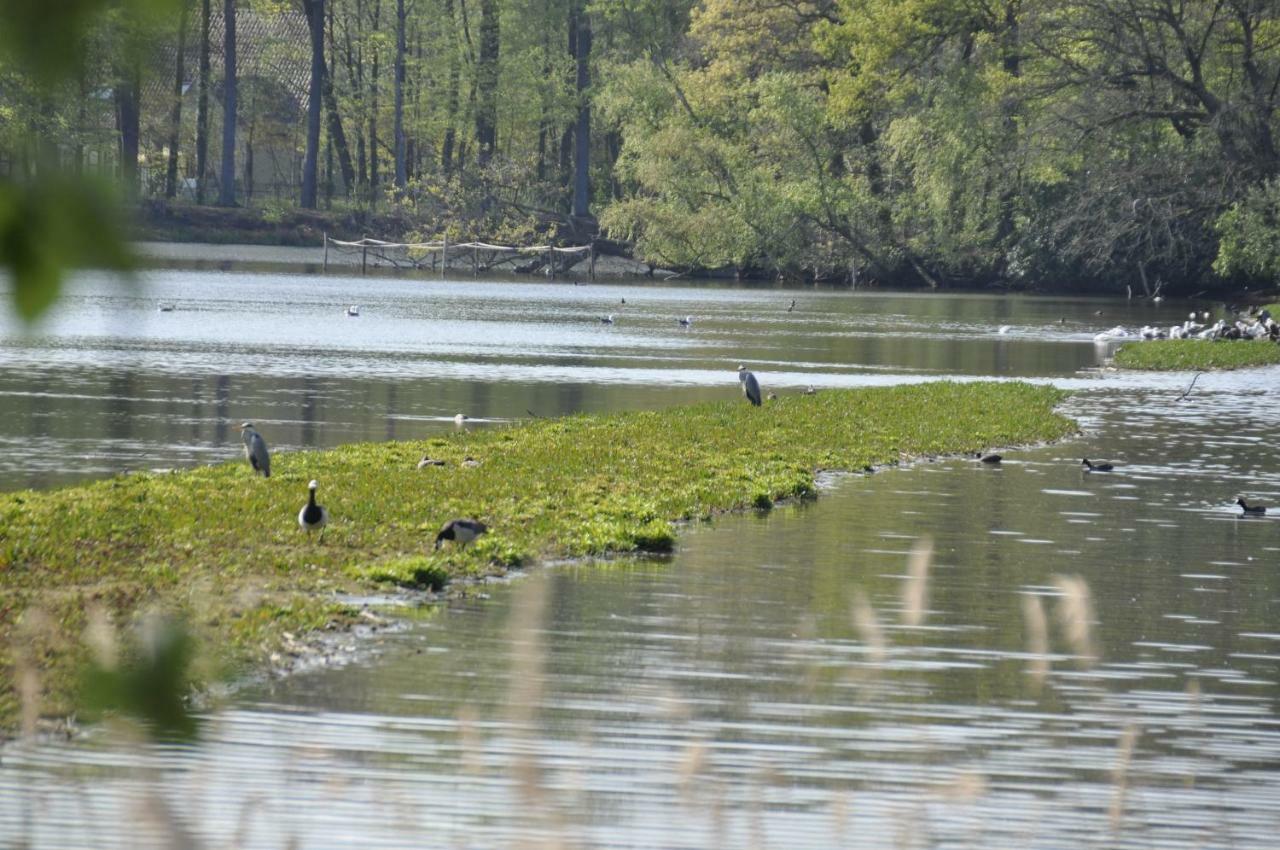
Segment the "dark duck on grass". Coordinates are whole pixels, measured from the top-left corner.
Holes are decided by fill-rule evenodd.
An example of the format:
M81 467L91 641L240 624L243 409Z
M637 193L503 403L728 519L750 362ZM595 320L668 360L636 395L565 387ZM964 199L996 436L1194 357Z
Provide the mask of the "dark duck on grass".
M1261 505L1248 505L1244 499L1241 497L1237 499L1235 504L1241 507L1244 515L1260 516L1266 514L1266 507Z
M316 499L316 492L318 485L316 479L309 482L309 495L307 504L303 506L298 515L298 523L301 528L309 533L316 530L321 531L321 540L323 537L323 530L328 521L328 512L324 507L317 504Z
M1082 458L1082 465L1086 472L1110 472L1114 470L1113 464L1104 462L1095 463L1086 458Z
M259 433L255 429L252 423L247 421L241 423L238 427L241 431L246 457L254 471L266 477L270 477L270 457L267 445Z
M466 518L461 518L448 521L435 538L434 548L439 549L443 542L447 540L454 541L463 546L488 531L487 526L477 520Z

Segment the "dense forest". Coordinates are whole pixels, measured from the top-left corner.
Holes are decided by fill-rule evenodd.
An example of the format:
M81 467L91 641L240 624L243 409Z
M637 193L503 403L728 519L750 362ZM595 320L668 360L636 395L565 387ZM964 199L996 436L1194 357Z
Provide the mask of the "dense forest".
M868 284L946 287L1091 288L1145 295L1270 285L1280 271L1280 120L1280 4L1268 0L377 0L70 0L60 23L32 2L0 14L0 199L0 241L12 247L41 205L91 179L107 179L132 202L255 207L277 218L299 209L385 213L403 224L401 236L580 241L597 235L630 245L638 257L673 268ZM95 222L93 207L68 200L69 222L52 213L34 219L72 234Z

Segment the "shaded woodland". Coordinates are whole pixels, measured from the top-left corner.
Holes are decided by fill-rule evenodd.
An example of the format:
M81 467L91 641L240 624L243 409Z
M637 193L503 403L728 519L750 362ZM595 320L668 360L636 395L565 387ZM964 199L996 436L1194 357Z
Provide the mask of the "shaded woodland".
M55 26L14 8L1 14L11 34L0 67L0 235L49 197L91 178L106 181L132 203L252 207L277 220L301 209L391 215L406 231L378 236L531 242L605 237L664 267L861 284L1102 290L1146 296L1271 285L1280 271L1280 120L1280 7L1266 0L700 0L128 0L77 0L78 14ZM85 227L91 211L64 227Z

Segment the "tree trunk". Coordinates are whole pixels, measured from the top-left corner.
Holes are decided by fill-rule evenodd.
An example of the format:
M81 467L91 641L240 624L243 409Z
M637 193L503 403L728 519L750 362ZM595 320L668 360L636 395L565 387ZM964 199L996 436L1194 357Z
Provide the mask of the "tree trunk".
M394 69L394 147L395 169L394 183L397 190L403 191L407 184L406 145L404 126L404 101L406 45L406 17L405 0L396 0L396 51Z
M305 150L303 165L300 206L304 209L315 209L317 205L318 185L318 160L320 141L322 94L325 74L324 51L324 0L303 0L303 7L306 14L310 38L311 60Z
M218 205L231 207L236 205L235 177L235 167L237 119L237 91L238 85L236 61L236 0L224 0L224 74L223 97L223 123L220 182Z
M576 14L577 41L576 46L576 90L578 101L578 114L575 135L575 170L572 215L577 218L589 218L589 190L590 106L587 93L590 83L589 59L592 35L585 7Z
M350 196L355 182L355 172L350 151L342 123L335 95L332 69L337 68L333 32L333 4L329 4L329 63L323 73L323 93L328 121L328 134L331 147L336 150L345 195Z
M169 149L165 187L165 195L169 200L175 198L177 192L178 156L181 126L181 117L183 93L182 89L185 75L185 51L187 19L187 4L184 0L180 6L179 22L177 40L176 70L173 91L173 101L170 119Z
M378 159L378 97L380 78L380 55L375 42L372 56L369 93L370 105L368 124L369 190L369 199L371 204L376 203L379 182ZM374 0L371 27L371 31L376 34L380 25L381 0Z
M127 65L119 70L115 94L120 141L120 154L121 176L126 195L131 200L137 199L140 190L138 164L140 136L140 68L134 59L126 58Z
M500 36L497 0L480 0L482 18L479 31L479 54L476 72L478 105L475 119L477 142L477 162L482 167L488 164L496 150L497 140L496 118L499 51Z
M454 11L454 0L445 0L445 15L455 30L454 49L450 51L448 84L445 97L446 107L446 126L441 155L441 167L446 176L451 174L455 141L455 128L459 103L460 66L456 32L456 21Z
M210 64L210 34L211 0L201 0L201 31L196 132L196 204L203 204L205 200L207 165L208 131L208 104L211 69Z

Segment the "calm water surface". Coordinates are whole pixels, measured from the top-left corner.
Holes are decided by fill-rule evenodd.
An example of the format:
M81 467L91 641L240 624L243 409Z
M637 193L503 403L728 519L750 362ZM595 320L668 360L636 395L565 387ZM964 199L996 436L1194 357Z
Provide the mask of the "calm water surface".
M409 282L163 273L130 295L89 279L35 335L7 331L0 355L4 479L10 487L47 484L129 467L204 463L237 455L228 423L253 417L281 449L452 429L456 411L485 420L734 397L736 363L751 363L774 389L992 375L1045 379L1080 390L1067 404L1086 432L1072 443L1007 454L996 469L960 459L829 481L818 501L688 528L671 558L554 566L407 614L404 626L363 642L358 662L245 687L210 715L198 746L137 749L103 729L74 743L8 748L0 765L0 846L464 847L1273 848L1280 833L1280 582L1280 519L1239 519L1235 496L1280 502L1280 369L1205 376L1180 403L1189 375L1127 377L1081 370L1098 362L1091 335L1110 325L1176 320L1184 308L1025 298L946 297L641 286ZM1079 599L1061 577L1083 578L1097 620L1086 645L1068 640L1060 621ZM927 538L933 547L923 608L906 602L911 549ZM1082 474L1082 454L1116 461L1116 474ZM1047 650L1026 607L1046 614Z

